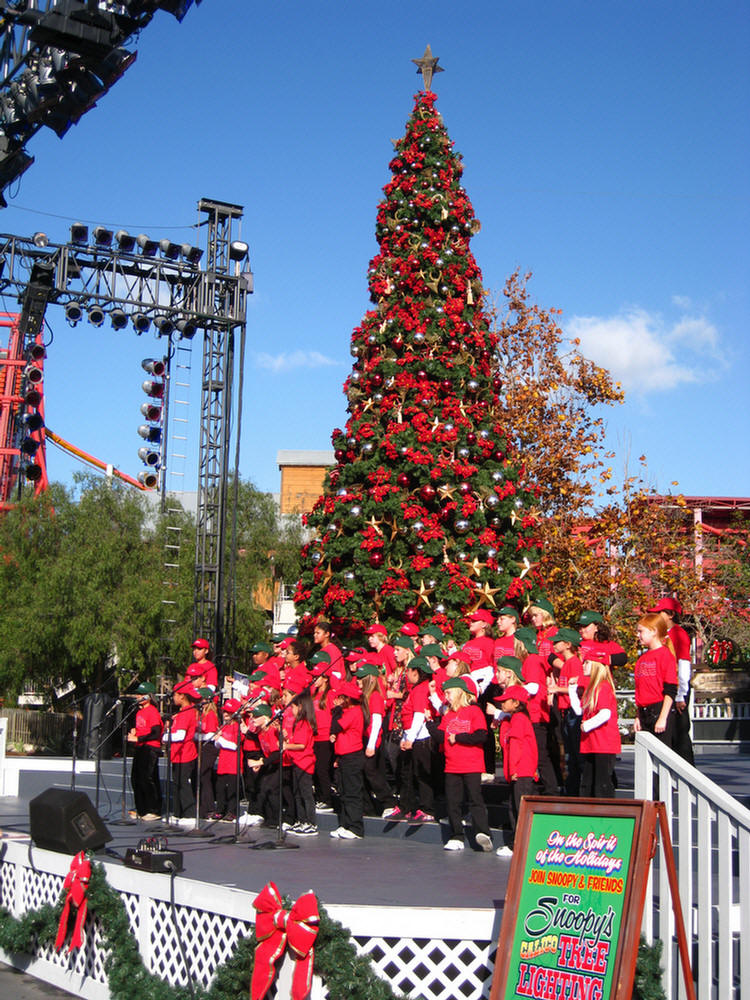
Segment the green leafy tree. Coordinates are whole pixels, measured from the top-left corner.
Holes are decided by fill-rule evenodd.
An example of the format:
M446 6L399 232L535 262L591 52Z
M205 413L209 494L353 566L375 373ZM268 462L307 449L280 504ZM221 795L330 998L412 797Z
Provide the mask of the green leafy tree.
M308 624L319 614L333 621L340 635L358 631L375 616L391 628L406 620L437 623L448 628L469 609L499 606L509 600L522 600L535 581L534 519L526 514L534 498L523 485L520 466L503 423L496 340L484 307L481 273L468 244L479 226L460 180L463 167L436 109L434 93L421 91L390 165L392 175L378 209L376 231L379 249L367 272L373 305L352 335L353 370L344 386L350 415L344 430L333 431L336 465L326 477L324 492L306 521L315 536L303 549L303 571L294 600Z

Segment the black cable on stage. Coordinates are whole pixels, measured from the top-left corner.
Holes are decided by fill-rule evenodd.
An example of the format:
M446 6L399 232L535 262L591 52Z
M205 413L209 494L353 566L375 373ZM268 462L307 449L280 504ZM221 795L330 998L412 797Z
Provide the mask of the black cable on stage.
M177 873L177 869L171 861L166 861L164 866L168 869L170 877L170 911L173 927L178 943L187 979L188 988L191 996L195 995L190 968L188 963L187 954L184 942L177 920L175 897L174 886Z

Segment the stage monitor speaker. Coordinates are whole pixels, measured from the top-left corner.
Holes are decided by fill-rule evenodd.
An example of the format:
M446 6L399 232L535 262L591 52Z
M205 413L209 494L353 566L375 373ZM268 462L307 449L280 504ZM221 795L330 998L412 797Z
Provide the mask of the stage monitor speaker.
M35 845L44 849L71 854L75 854L82 850L97 851L113 838L85 792L50 787L29 802L30 835Z

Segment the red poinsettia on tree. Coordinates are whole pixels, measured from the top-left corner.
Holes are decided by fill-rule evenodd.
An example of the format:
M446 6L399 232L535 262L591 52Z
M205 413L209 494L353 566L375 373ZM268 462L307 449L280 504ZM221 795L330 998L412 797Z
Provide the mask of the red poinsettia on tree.
M407 620L449 628L467 611L521 600L535 582L532 495L522 488L522 471L500 418L495 339L484 311L481 274L468 244L480 227L460 180L463 167L436 108L434 92L418 92L404 137L398 141L376 220L379 251L369 265L369 286L373 305L352 335L353 370L344 386L350 415L345 428L332 433L336 464L326 477L324 492L306 519L315 536L303 549L303 571L295 597L299 615L331 619L339 635L354 634L376 618L392 630Z

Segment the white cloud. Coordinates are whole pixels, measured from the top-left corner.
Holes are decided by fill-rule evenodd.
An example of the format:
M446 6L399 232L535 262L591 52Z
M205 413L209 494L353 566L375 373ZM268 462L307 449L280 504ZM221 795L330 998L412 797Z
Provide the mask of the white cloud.
M291 352L283 352L277 355L260 352L255 355L256 366L278 375L295 369L308 369L324 367L340 367L342 363L326 356L316 351L305 351L299 350Z
M566 333L572 338L578 338L584 355L609 370L614 378L628 391L640 395L672 389L685 384L712 381L723 364L719 349L719 337L716 328L702 316L683 316L678 322L668 323L660 316L639 308L633 308L611 317L574 316L566 326Z

